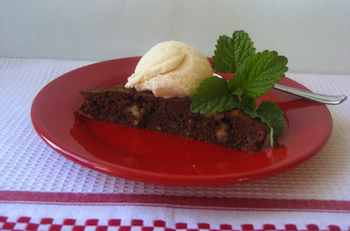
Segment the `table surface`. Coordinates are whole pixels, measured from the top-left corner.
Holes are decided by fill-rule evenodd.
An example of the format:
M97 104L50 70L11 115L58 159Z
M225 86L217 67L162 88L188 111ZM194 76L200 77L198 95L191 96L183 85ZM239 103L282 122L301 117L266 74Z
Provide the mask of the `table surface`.
M87 168L66 159L46 145L33 130L30 118L30 111L32 100L39 90L51 80L68 71L92 63L87 61L0 58L0 229L22 229L47 230L51 228L58 230L77 230L121 228L128 230L140 229L151 230L168 228L185 230L189 229L202 230L226 228L230 230L273 229L308 229L312 230L323 229L341 230L350 228L350 221L346 218L350 217L350 142L350 100L341 105L329 107L334 122L332 134L328 142L319 154L295 168L275 176L252 182L218 187L176 187L147 184L110 176ZM312 90L324 93L350 95L350 75L289 74L289 77L305 85Z

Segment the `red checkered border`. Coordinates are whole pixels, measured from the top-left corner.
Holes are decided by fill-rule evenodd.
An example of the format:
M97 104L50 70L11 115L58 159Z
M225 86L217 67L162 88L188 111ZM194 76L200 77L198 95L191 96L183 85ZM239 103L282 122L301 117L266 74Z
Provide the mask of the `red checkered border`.
M43 230L54 231L72 230L70 231L86 231L90 230L103 231L137 231L135 230L144 231L174 231L178 230L187 231L219 231L217 230L229 231L280 231L284 230L289 231L297 231L301 230L310 231L318 231L322 230L315 224L310 224L305 227L298 227L293 224L286 224L283 228L279 227L279 228L272 224L266 224L261 227L255 227L251 224L236 225L228 224L222 224L217 227L213 227L207 223L198 223L195 227L191 227L186 223L177 223L173 225L168 225L164 220L154 220L151 225L145 225L143 220L139 219L134 219L128 222L128 225L120 219L110 219L104 222L98 219L89 219L79 222L73 218L67 218L58 222L53 219L48 217L42 218L38 221L35 221L30 217L23 216L16 219L17 220L12 220L4 216L0 216L0 230L14 230L18 231L22 230L35 231ZM340 227L336 225L329 225L326 230L333 231L341 231Z
M204 198L173 196L121 194L67 193L34 192L16 191L0 191L0 203L59 204L82 205L80 204L95 205L124 204L157 207L167 207L224 210L275 211L318 212L335 213L346 213L350 214L350 201L316 200L298 200L276 199L238 198ZM149 224L140 219L134 219L126 221L118 218L106 220L90 219L83 221L72 218L73 217L59 220L49 217L34 219L28 216L22 216L17 218L2 216L0 208L0 230L36 230L63 231L69 230L76 231L87 230L108 231L114 230L127 231L171 231L180 230L203 231L220 230L267 231L283 230L292 231L302 230L309 231L318 231L322 230L337 231L345 230L332 223L321 229L317 224L309 224L304 227L298 227L294 224L287 224L282 227L278 227L273 224L265 224L261 227L255 227L251 224L224 224L214 227L208 223L199 223L194 227L184 223L170 224L163 220L155 220ZM346 228L350 231L350 226Z

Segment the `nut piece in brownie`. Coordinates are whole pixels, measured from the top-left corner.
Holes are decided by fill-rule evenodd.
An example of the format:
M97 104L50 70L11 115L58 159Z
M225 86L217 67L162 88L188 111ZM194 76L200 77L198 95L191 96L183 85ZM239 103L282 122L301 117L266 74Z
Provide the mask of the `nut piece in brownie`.
M133 127L146 129L175 134L210 143L223 145L232 148L249 151L256 151L261 149L267 140L268 132L267 126L259 121L249 117L239 110L235 110L227 112L208 114L191 113L191 97L182 97L166 98L156 97L149 91L143 91L139 92L134 89L121 86L116 86L112 88L98 90L86 91L82 92L84 101L80 108L80 113L88 117L98 120L122 124Z

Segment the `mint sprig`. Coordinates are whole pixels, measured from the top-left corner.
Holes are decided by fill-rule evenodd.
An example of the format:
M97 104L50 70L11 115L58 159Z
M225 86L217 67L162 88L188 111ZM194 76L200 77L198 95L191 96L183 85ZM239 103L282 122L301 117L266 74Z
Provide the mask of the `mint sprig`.
M216 47L213 58L213 64L215 72L229 72L234 73L239 65L243 62L246 58L255 53L255 48L253 42L247 33L243 31L237 31L233 33L232 37L227 36L223 35L219 37L217 42Z
M196 113L209 113L229 111L235 108L238 108L252 118L259 119L269 127L271 145L282 133L286 124L283 112L274 102L262 102L258 108L256 108L256 99L264 94L272 88L274 84L282 78L287 70L287 58L279 55L276 51L265 51L256 53L254 44L247 33L243 31L235 31L231 37L224 35L219 37L216 46L213 58L213 67L216 72L228 72L235 73L235 77L227 81L221 78L213 77L203 81L192 96L192 111Z
M230 91L226 80L213 76L201 82L201 83L196 92L192 96L192 103L191 108L192 112L201 113L205 113L222 112L231 110L239 107L239 102L237 98L232 95Z

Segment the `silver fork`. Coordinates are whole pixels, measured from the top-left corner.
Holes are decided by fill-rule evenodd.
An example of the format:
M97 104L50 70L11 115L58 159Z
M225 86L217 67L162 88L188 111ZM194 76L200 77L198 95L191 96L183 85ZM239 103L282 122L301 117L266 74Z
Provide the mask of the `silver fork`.
M347 99L347 95L328 95L316 93L291 87L280 84L274 84L274 89L291 94L304 98L314 101L326 104L335 105L339 104L343 102Z
M321 103L332 105L335 105L340 104L346 100L348 96L344 95L328 95L316 93L310 92L312 91L303 90L296 88L280 84L275 84L273 88L280 91L294 95L304 98ZM223 78L222 76L216 73L214 75L218 77Z

